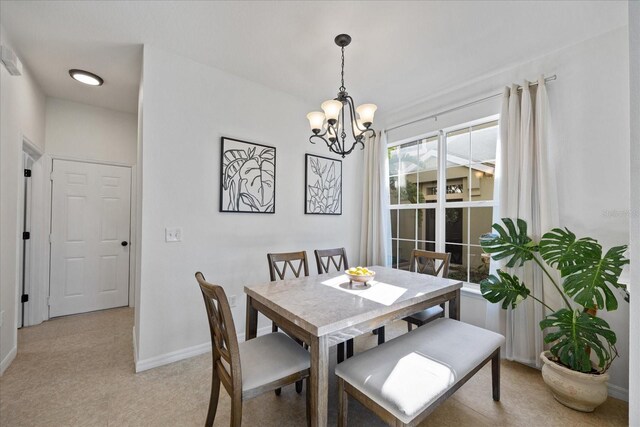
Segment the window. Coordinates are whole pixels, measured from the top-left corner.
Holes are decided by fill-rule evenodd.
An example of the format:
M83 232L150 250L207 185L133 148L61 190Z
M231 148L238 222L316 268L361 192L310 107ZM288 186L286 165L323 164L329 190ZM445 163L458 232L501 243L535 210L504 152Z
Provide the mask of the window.
M493 118L438 131L421 137L389 144L388 155L390 198L390 212L392 228L392 267L408 270L411 252L414 248L425 250L451 253L450 278L477 284L488 275L490 258L484 254L479 244L479 236L491 231L494 201L493 196L494 178L498 132L498 122Z

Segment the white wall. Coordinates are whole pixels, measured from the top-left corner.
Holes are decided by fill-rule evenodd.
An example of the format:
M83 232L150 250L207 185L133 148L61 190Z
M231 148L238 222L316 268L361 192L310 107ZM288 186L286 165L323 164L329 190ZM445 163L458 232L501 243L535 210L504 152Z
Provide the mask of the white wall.
M304 215L304 154L309 152L329 156L328 148L308 143L309 131L305 115L312 107L288 95L146 45L144 52L144 107L141 114L143 142L142 153L142 223L140 295L136 328L138 371L199 352L210 350L208 327L201 295L194 277L196 271L201 270L209 281L223 285L229 295L238 295L238 306L233 309L236 330L243 334L245 302L243 286L269 280L266 253L305 250L313 257L312 249L345 246L351 263L357 263L359 256L362 154L357 151L343 160L343 216ZM218 213L220 173L220 139L223 135L277 147L276 214ZM184 239L182 243L164 243L164 228L183 227ZM314 262L310 260L311 273L316 274Z
M534 80L541 74L548 75L557 74L558 79L547 84L552 120L552 158L557 159L560 224L569 228L579 236L587 235L596 238L606 247L629 243L628 200L630 172L629 165L629 51L627 28L623 27L581 43L488 76L480 76L475 81L391 114L380 116L384 124L391 125L429 114L501 91L503 86L526 79ZM629 305L621 300L619 311L601 314L617 333L620 358L615 361L611 370L611 395L626 398L629 381ZM451 114L440 116L437 122L430 120L390 132L388 136L390 142L436 129L499 113L500 97ZM475 302L467 307L481 311L468 314L471 318L482 319L484 307Z
M113 162L133 166L136 162L137 132L137 115L88 105L71 101L48 97L46 101L46 154L81 160L87 160Z
M44 129L45 103L44 95L35 82L26 66L23 66L23 76L11 76L4 67L0 65L0 215L0 309L3 313L3 323L0 329L0 374L8 366L15 355L17 347L17 334L16 323L19 274L18 265L19 261L20 235L22 231L19 202L21 196L22 172L22 154L23 140L26 136L39 150L44 151L45 143ZM4 28L0 26L0 44L12 47ZM16 52L19 57L21 52Z
M629 426L640 425L640 246L640 188L638 184L640 180L640 2L634 1L629 1L629 19L630 86L631 149L630 162L631 178L630 182L631 196L630 217L631 267L631 310L629 335L630 339L630 369L629 376L630 380L629 395Z

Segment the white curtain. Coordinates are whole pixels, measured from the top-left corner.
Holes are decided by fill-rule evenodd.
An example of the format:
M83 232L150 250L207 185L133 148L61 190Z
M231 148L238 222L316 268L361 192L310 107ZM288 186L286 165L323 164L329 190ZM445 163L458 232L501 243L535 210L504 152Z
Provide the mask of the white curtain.
M388 167L387 160L386 135L381 131L377 131L375 136L366 138L364 152L363 179L362 204L361 238L360 255L363 265L380 265L385 266L390 265L390 243L391 239L390 230L389 198L388 189Z
M530 88L528 80L522 83L520 89L516 84L505 88L500 117L500 137L498 148L495 181L495 198L497 205L493 216L494 222L500 223L501 218L521 218L527 222L529 235L536 240L547 231L558 226L558 219L555 171L549 151L549 107L544 79L541 75L536 86ZM497 304L487 304L487 327L505 335L506 341L504 356L508 359L540 367L539 355L543 350L543 336L538 324L545 314L543 306L529 298L514 309L505 311ZM562 303L560 297L538 266L530 262L522 268L505 269L504 262L492 261L491 270L494 275L497 267L518 275L534 295L555 309L559 309Z

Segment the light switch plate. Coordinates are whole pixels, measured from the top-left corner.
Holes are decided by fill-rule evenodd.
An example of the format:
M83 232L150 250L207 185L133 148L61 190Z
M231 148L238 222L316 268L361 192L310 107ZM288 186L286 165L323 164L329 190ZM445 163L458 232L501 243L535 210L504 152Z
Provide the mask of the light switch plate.
M182 241L183 231L182 233L182 228L178 227L174 227L170 228L165 228L165 241L168 242L180 242Z

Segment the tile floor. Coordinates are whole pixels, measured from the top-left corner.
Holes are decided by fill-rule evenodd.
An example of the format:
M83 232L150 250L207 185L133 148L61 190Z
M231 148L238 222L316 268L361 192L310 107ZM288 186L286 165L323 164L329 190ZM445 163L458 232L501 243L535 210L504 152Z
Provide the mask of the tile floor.
M129 307L55 319L34 327L19 330L18 356L0 379L0 426L202 426L206 417L210 382L211 363L210 353L137 374L134 373L132 346L133 311ZM488 365L434 412L422 425L433 426L627 426L627 403L611 398L592 414L579 413L556 403L546 390L538 371L516 363L502 362L502 402L493 402L491 398L490 370ZM305 426L305 394L298 395L291 386L284 389L280 398L269 392L244 404L243 426ZM349 413L351 426L383 426L378 419L353 401ZM215 426L228 426L230 405L226 392L222 390ZM330 425L335 425L336 416L335 379L331 380ZM375 345L376 336L368 335L356 340L356 351ZM404 322L398 322L387 328L387 337L393 337L407 330Z

